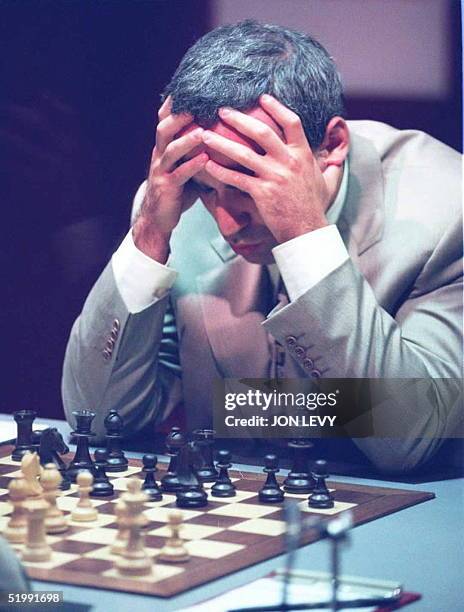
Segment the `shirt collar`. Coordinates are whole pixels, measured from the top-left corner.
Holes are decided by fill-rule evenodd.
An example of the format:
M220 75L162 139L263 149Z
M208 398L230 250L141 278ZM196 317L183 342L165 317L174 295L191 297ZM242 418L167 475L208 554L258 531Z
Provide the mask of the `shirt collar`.
M327 211L326 216L329 224L336 224L339 218L346 199L348 188L349 162L347 157L344 163L342 180L337 194L335 199L332 204Z

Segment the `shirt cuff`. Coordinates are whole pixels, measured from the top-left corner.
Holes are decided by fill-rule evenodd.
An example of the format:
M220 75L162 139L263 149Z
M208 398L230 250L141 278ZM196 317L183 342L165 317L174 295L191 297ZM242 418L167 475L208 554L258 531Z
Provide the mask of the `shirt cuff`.
M164 297L174 283L177 277L177 272L147 256L134 245L131 228L119 247L112 257L112 266L117 288L129 312L135 314L152 305Z
M347 260L349 256L336 225L329 225L294 238L273 248L272 251L286 288L290 301L294 301L317 284Z

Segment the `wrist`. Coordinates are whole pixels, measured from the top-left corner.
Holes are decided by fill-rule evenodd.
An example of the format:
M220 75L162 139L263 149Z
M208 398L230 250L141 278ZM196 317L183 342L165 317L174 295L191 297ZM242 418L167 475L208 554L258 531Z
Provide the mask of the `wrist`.
M152 259L162 264L166 264L170 251L169 244L171 233L164 233L155 228L152 223L147 223L139 217L133 226L132 231L133 240L136 248Z
M319 219L315 219L308 222L303 222L297 225L293 225L286 228L282 228L278 233L278 235L274 234L278 242L281 244L298 237L328 226L329 224L324 215Z

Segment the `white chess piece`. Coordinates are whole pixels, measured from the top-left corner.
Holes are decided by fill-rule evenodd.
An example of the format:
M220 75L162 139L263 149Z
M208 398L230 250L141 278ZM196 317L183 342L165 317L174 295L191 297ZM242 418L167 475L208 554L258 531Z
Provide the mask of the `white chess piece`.
M157 558L159 560L170 563L184 562L190 559L189 553L184 544L184 541L179 537L179 533L182 521L182 512L174 511L168 515L168 522L171 533L170 537L166 541Z
M66 518L61 510L57 507L57 497L59 494L59 487L62 480L62 476L54 464L52 463L46 465L42 473L41 482L43 489L43 496L49 505L45 519L45 526L46 532L51 534L65 532L68 528L68 524Z
M49 505L44 499L38 498L26 500L24 503L27 513L28 526L27 529L26 542L22 554L22 559L31 562L42 562L50 560L52 551L47 542L45 530L45 516Z
M74 521L86 522L95 521L98 517L97 509L92 504L92 502L89 496L92 490L93 481L93 477L91 473L87 471L82 471L78 473L76 480L78 485L79 495L79 500L71 515Z
M27 498L28 492L28 487L22 475L19 477L11 480L9 484L9 500L13 506L13 511L3 535L10 543L21 543L25 542L27 531L27 512L23 504Z

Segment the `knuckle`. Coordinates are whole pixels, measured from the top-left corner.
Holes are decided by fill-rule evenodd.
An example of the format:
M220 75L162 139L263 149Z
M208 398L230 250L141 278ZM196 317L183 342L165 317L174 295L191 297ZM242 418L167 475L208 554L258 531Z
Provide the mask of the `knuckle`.
M302 165L301 161L298 157L290 156L288 160L287 161L287 168L292 172L297 172L301 170Z
M300 126L301 126L301 120L299 116L292 112L290 112L287 121L288 126L292 128L296 128Z

